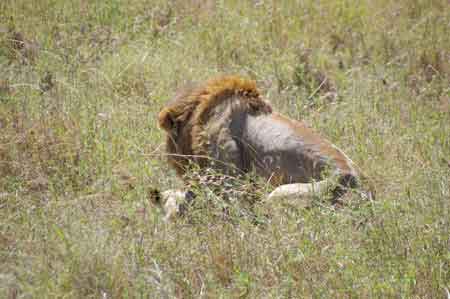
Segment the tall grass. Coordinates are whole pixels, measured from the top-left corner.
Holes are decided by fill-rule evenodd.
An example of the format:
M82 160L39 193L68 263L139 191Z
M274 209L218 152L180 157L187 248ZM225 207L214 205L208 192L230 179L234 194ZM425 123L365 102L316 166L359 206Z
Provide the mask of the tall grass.
M401 0L397 1L199 1L117 0L99 1L3 0L0 7L0 298L47 298L58 297L91 298L229 298L447 298L450 289L450 45L448 1ZM217 211L206 210L195 217L205 218L197 223L184 218L169 224L162 223L160 212L150 203L148 193L151 188L165 189L183 186L164 160L162 132L156 127L156 115L178 86L229 72L256 79L265 97L279 110L292 117L305 120L339 146L373 179L377 192L376 203L351 202L338 211L326 203L307 210L277 203L264 225L257 225L247 217L231 219L210 216Z

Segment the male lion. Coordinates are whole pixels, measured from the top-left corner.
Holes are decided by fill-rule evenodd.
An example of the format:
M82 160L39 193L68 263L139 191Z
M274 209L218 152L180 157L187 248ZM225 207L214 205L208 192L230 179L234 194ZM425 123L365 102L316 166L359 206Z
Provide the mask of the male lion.
M348 187L353 188L357 186L360 175L356 170L354 164L342 151L301 122L289 118L273 111L269 103L263 100L256 87L255 82L234 76L225 76L208 81L195 87L188 88L178 93L173 100L169 101L159 114L159 125L167 132L166 149L169 163L182 178L195 164L199 170L213 169L228 176L235 176L252 173L264 178L276 188L267 199L286 198L299 198L310 194L330 191L334 199L340 197ZM165 211L168 218L178 211L178 204L173 204L184 197L184 193L180 192L166 191L161 195L166 197Z

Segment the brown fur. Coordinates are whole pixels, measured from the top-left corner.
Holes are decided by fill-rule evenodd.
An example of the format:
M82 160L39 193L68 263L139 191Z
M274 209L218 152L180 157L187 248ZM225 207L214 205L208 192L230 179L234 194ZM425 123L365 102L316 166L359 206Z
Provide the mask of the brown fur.
M208 154L206 145L208 141L206 136L203 134L205 125L210 119L212 114L210 112L217 106L233 96L238 96L242 101L240 109L250 114L263 113L269 113L272 111L270 105L262 100L256 86L255 82L232 76L228 76L211 80L197 87L190 86L177 94L162 110L159 114L159 126L168 132L166 143L166 150L169 154L168 161L176 170L179 175L183 175L190 162L194 161L201 166L205 165Z
M159 124L167 133L166 149L170 165L176 169L178 174L182 176L188 171L191 164L196 164L201 169L212 168L227 174L239 174L253 172L265 178L274 186L280 186L268 197L297 196L307 193L329 189L331 181L323 176L327 175L333 178L338 187L334 187L333 193L337 198L345 187L355 187L359 176L352 162L342 151L301 122L293 120L272 111L271 106L263 100L254 82L233 76L226 76L211 80L195 87L190 87L180 92L162 110L159 115Z

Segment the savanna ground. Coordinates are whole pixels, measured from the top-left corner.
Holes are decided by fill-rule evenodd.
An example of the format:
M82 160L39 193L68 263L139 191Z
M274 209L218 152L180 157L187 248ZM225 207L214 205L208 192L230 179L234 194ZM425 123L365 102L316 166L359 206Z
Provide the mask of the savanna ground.
M1 0L0 7L0 298L9 298L441 298L448 298L450 289L450 3L445 0L348 1L203 1L111 0L103 1ZM195 222L184 218L169 224L162 223L160 213L148 199L149 188L176 188L182 186L163 158L164 136L155 123L158 111L182 83L206 79L219 74L238 74L256 80L265 97L281 112L306 121L339 146L373 179L377 192L376 202L362 202L353 196L340 210L321 200L309 210L293 206L275 209L261 226L248 217L211 217L218 209L204 209Z

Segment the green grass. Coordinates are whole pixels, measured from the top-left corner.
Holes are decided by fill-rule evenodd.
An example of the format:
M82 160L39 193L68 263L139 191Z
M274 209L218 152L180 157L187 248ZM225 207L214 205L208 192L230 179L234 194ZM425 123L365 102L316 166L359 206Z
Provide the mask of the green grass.
M446 298L450 291L450 23L448 0L350 1L201 1L113 0L103 1L3 0L0 9L0 298ZM239 74L256 80L265 97L281 112L306 121L339 146L373 179L378 195L375 203L352 202L338 211L325 203L308 210L292 207L274 208L265 225L256 225L247 217L229 220L211 216L215 211L206 210L197 224L184 219L168 224L162 223L160 212L149 202L148 191L154 187L164 190L183 186L163 158L163 135L156 123L157 113L180 85L192 81L200 81L219 74Z

